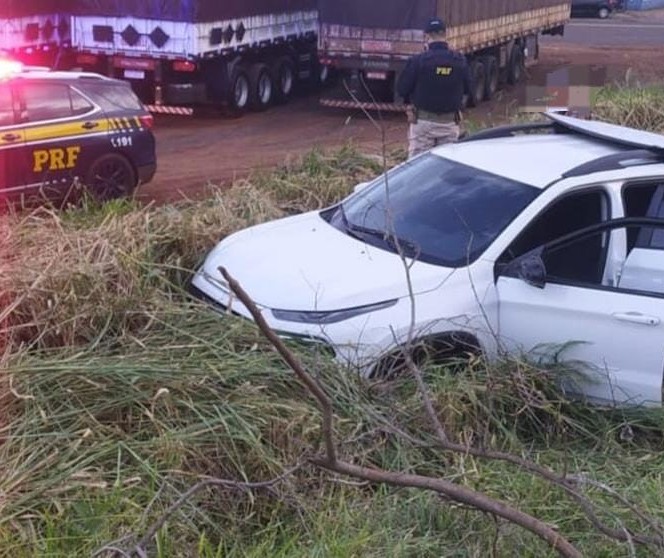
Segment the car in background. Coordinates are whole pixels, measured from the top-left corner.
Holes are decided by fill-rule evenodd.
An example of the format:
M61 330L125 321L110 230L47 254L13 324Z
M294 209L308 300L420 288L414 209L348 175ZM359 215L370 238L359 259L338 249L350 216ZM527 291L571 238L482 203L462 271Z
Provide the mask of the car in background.
M596 18L605 19L611 16L613 13L622 9L622 0L572 0L571 15L574 18L584 17L589 18L591 17Z
M192 279L192 291L221 311L252 319L252 314L233 294L220 268L236 279L256 304L269 326L283 337L320 345L340 362L366 377L389 377L406 350L416 359L429 355L445 359L477 351L491 360L507 355L526 356L540 362L585 363L582 379L563 386L567 391L600 403L663 405L664 370L664 136L558 113L548 113L547 121L487 130L456 143L439 147L399 165L331 207L254 226L227 237L211 250Z
M100 201L130 196L139 184L150 183L156 171L156 145L152 130L153 118L137 98L128 83L89 73L52 71L47 68L26 67L14 61L2 59L0 63L0 202L32 204L45 201L62 202L85 190Z

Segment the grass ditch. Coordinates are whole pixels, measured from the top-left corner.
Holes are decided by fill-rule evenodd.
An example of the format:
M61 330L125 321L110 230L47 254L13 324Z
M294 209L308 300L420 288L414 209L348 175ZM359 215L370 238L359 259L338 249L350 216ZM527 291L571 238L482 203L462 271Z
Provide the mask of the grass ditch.
M0 556L88 556L105 544L143 531L191 485L210 476L257 481L275 476L320 443L318 414L281 361L252 326L235 318L219 316L187 297L183 289L191 269L219 239L247 225L330 204L350 191L354 184L380 173L380 165L348 147L333 154L312 153L294 165L241 181L229 191L212 191L205 201L147 208L124 202L57 213L45 210L7 218L2 230L2 386L0 415ZM497 555L549 556L554 554L525 532L421 492L358 485L305 468L292 479L268 491L252 494L220 488L206 490L185 506L158 533L153 551L159 557L274 556L452 556ZM481 361L472 362L461 376L439 366L425 370L437 405L455 437L526 455L541 463L586 474L625 494L646 511L664 520L662 413L609 412L566 401L556 386L557 370L539 369L516 360L490 369ZM440 476L500 497L558 526L588 556L630 556L630 547L606 541L559 491L507 465L441 454L392 433L394 424L427 442L432 436L413 385L408 381L369 384L345 372L313 350L297 347L298 352L327 387L337 407L342 454L357 463ZM591 491L610 525L640 527L638 520L598 491Z

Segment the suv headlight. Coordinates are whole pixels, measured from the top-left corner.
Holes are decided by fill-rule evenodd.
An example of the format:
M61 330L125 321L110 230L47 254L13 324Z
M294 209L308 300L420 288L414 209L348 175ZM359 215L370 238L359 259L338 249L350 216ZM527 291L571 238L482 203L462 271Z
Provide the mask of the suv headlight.
M295 322L313 324L330 324L343 321L368 313L388 308L397 304L398 299L368 305L345 309L328 311L296 311L272 309L274 317L282 321Z

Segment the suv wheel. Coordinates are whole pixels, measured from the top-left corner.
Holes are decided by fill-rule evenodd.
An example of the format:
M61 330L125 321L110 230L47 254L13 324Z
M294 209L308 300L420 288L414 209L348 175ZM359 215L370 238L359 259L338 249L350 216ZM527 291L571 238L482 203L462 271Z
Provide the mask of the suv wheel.
M601 19L605 19L609 17L610 13L611 13L609 8L605 7L601 7L598 11L598 17Z
M137 184L136 172L130 162L124 156L113 153L101 157L92 164L88 172L86 179L86 186L93 198L100 202L105 202L114 199L131 196Z

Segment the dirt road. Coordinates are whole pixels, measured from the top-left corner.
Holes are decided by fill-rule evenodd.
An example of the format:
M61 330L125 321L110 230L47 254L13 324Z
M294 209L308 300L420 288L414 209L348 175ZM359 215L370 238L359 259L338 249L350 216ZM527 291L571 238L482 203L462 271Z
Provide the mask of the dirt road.
M238 119L216 117L196 118L158 118L156 125L159 170L154 182L140 189L140 198L146 201L166 202L201 196L207 184L227 184L235 177L244 176L252 170L270 167L281 164L290 157L296 157L316 147L327 148L351 142L367 151L380 153L381 135L363 113L321 108L315 96L308 96L261 114L250 114ZM577 46L563 41L547 41L542 49L540 63L531 69L527 86L545 84L547 75L561 68L575 66L607 68L612 79L620 79L630 67L635 75L644 80L664 82L664 68L661 52L649 46L622 48L607 53L606 48ZM486 125L498 123L524 100L524 91L522 87L517 89L507 89L495 100L469 112L465 117ZM389 148L405 147L407 124L403 115L385 115L383 123Z

